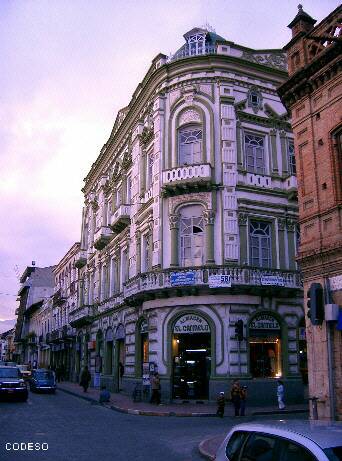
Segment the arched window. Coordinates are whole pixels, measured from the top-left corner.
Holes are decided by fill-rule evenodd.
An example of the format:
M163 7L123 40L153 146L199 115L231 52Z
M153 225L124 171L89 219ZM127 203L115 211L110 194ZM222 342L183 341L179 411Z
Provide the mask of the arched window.
M203 208L199 205L193 205L181 209L180 218L180 256L181 266L185 267L194 266L202 266L204 259L204 229Z
M271 267L271 227L270 223L258 221L250 221L250 261L252 266L259 267Z
M202 160L202 127L194 125L179 129L178 134L178 141L179 163L181 165L185 165L200 164Z

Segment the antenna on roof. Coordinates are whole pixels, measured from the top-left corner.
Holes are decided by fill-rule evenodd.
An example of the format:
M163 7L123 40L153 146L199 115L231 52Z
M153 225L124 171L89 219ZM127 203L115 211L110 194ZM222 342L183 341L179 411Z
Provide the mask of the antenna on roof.
M208 23L208 21L206 21L206 23L201 27L204 29L208 31L209 32L216 33L215 29Z

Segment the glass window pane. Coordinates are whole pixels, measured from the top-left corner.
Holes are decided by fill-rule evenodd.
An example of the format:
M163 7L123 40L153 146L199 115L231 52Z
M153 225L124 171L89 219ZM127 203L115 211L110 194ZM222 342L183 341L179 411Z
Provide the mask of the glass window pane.
M239 456L240 451L243 443L248 433L240 432L235 432L230 439L227 445L226 450L226 454L227 458L231 461L237 461Z
M276 439L269 436L265 436L261 434L253 434L247 441L247 442L243 449L242 455L240 459L242 461L275 461L275 452Z
M282 461L316 461L316 457L309 452L308 450L301 446L294 443L288 443L287 446L284 451Z

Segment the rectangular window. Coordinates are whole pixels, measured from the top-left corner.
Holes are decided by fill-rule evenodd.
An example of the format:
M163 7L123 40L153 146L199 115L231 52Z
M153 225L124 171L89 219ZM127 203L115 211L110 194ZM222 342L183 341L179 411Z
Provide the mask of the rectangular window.
M153 176L153 161L152 152L151 152L147 154L146 161L146 190L147 190L152 186Z
M294 146L293 142L289 142L288 147L288 158L289 170L291 175L296 175L296 164L295 157Z
M250 264L255 267L267 268L271 267L271 224L266 222L258 221L251 221L249 230L250 234L249 240L250 246Z
M246 134L244 138L245 146L245 154L247 169L248 172L256 174L265 174L265 162L264 143L264 139L263 137L250 134Z

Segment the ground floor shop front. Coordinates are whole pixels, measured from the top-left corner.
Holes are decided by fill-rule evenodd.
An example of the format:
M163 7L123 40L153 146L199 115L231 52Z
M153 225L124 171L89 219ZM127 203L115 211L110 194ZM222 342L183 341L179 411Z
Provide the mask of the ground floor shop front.
M248 386L248 399L251 404L266 404L273 394L276 403L276 382L280 377L285 383L288 403L300 403L303 399L304 386L302 372L305 366L301 352L304 347L302 333L303 311L300 298L261 297L249 295L208 295L147 301L138 307L124 307L119 310L100 314L92 324L79 330L76 342L76 371L87 365L92 373L92 385L105 385L112 391L131 394L138 385L148 396L152 373L158 371L161 381L161 394L164 401L200 401L215 400L219 391L228 391L234 379L238 379ZM239 319L242 324L242 331L236 330Z

